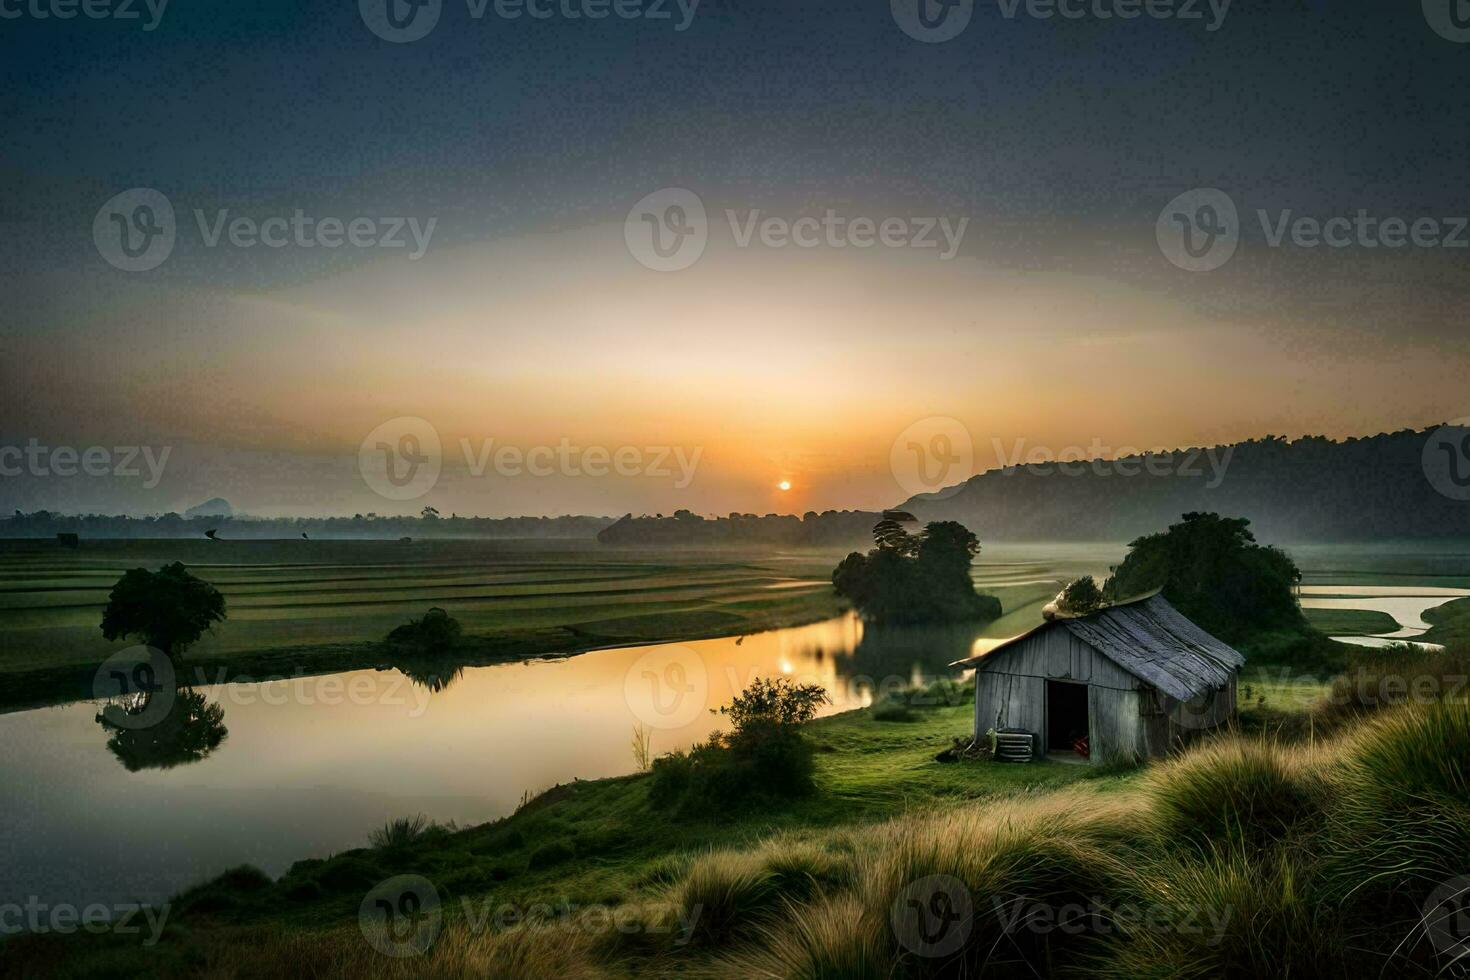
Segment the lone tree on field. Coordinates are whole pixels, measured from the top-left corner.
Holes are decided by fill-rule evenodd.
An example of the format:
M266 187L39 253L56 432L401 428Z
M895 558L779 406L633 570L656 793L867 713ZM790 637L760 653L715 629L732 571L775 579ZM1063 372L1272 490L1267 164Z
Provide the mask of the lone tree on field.
M225 599L213 585L190 574L182 563L175 562L154 572L139 567L126 572L111 590L101 625L104 637L110 641L134 636L171 657L182 652L196 641L217 622L226 619Z

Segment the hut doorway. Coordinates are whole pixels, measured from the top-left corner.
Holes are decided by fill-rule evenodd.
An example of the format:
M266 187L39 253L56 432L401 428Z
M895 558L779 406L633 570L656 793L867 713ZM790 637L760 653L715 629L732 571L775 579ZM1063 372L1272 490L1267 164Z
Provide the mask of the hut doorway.
M1086 684L1046 680L1047 752L1071 755L1086 755L1085 751L1076 753L1075 749L1078 745L1086 749L1089 735L1088 688Z

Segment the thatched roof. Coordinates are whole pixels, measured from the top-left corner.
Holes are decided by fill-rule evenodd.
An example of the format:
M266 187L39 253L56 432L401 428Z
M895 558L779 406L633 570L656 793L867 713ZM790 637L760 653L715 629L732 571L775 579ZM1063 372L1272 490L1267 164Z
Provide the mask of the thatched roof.
M1240 653L1187 619L1160 595L1153 594L1131 602L1112 606L1086 616L1055 619L975 657L954 664L982 669L985 662L1019 642L1047 629L1066 629L1129 672L1170 696L1182 700L1191 700L1221 688L1246 661Z

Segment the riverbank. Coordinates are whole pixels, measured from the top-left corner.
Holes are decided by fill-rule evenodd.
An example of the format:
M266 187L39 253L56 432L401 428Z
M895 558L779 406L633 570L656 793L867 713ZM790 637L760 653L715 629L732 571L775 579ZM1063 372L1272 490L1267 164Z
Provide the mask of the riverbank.
M805 729L816 748L818 792L773 810L673 822L650 801L646 775L573 782L528 799L511 817L465 830L402 822L359 849L298 862L276 879L244 866L185 892L169 903L161 936L149 947L125 935L30 936L10 941L0 975L143 973L161 977L554 975L563 977L700 976L892 976L892 957L914 969L933 964L890 929L888 911L906 885L943 873L963 882L986 958L995 938L1036 939L1034 931L1001 932L988 900L999 893L1049 906L1078 890L1089 900L1142 902L1151 914L1212 912L1209 934L1174 928L1113 945L1114 931L1089 932L1088 956L1106 952L1118 970L1097 976L1171 963L1180 976L1304 966L1334 962L1338 918L1374 922L1355 949L1378 970L1394 955L1412 976L1435 962L1435 950L1421 940L1395 950L1423 897L1351 903L1333 890L1384 873L1371 849L1354 856L1356 833L1376 832L1367 804L1397 776L1364 769L1384 751L1436 751L1441 724L1470 739L1464 705L1388 708L1359 715L1317 708L1322 690L1291 713L1316 718L1299 739L1220 734L1173 761L1121 770L1045 761L1019 766L979 761L940 763L935 751L972 729L967 687L940 685L913 699L914 721L880 721L869 708L816 720ZM374 895L411 918L412 927L387 934L364 924L380 913ZM899 879L882 878L883 864L901 854L908 863ZM1321 902L1339 910L1332 922L1301 916ZM1242 727L1260 731L1257 706L1242 703ZM1050 955L1077 953L1062 933ZM1261 941L1260 929L1282 931L1283 944ZM1399 847L1439 847L1421 834ZM1268 810L1252 810L1249 801L1264 792ZM870 954L887 966L860 969Z

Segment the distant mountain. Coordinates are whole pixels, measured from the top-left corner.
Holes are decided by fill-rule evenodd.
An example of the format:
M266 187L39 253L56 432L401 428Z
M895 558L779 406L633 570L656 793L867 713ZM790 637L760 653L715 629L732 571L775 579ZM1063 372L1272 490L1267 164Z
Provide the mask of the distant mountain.
M234 517L234 511L230 503L223 498L215 497L185 511L183 515L185 518L208 517Z
M1273 436L1228 445L1151 455L1071 463L1067 467L1019 465L985 472L955 487L914 497L900 505L924 520L958 520L984 540L1128 540L1173 524L1187 511L1211 511L1250 519L1257 537L1267 541L1318 541L1447 538L1470 538L1470 501L1455 498L1470 496L1446 480L1443 456L1452 450L1470 455L1470 439L1426 447L1430 439L1445 441L1439 429L1402 431L1340 441L1311 436L1291 441ZM1465 458L1462 472L1470 474L1470 458Z

